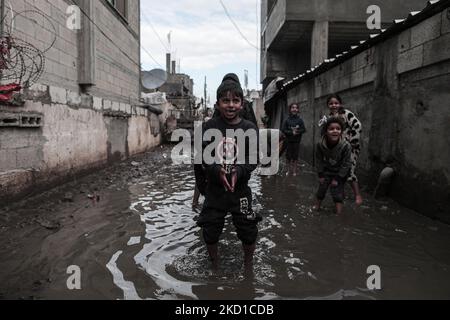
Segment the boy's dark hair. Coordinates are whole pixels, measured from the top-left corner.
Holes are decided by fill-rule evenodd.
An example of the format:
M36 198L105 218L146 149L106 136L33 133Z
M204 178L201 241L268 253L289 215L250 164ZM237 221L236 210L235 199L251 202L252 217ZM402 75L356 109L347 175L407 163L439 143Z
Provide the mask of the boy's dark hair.
M329 117L324 125L323 124L321 135L324 136L325 136L330 125L336 123L340 125L342 131L344 131L345 127L344 121L341 118L337 117Z
M222 82L222 83L217 90L217 102L229 92L242 99L242 101L244 100L244 96L242 88L240 84L240 83L230 79L226 79L226 80Z
M341 105L343 102L342 98L337 94L332 94L328 96L327 101L327 105L328 105L330 101L334 98L338 100Z

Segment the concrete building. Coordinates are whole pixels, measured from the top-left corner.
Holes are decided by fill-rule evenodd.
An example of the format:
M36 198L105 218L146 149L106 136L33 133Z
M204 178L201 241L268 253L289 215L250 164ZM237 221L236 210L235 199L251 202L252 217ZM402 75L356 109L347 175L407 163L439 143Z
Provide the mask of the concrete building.
M194 89L194 83L190 76L185 74L177 73L176 69L176 65L175 61L171 61L171 55L169 52L166 56L166 62L167 80L158 90L158 91L166 93L167 100L172 104L178 109L188 112L192 111L195 104L195 99L193 91Z
M140 99L140 1L114 0L79 0L75 1L67 0L18 0L10 3L14 16L14 28L11 32L15 39L26 41L40 50L46 62L43 73L36 83L21 92L25 103L18 107L7 103L0 106L0 204L4 200L13 200L40 188L49 186L67 179L72 176L98 168L111 162L125 159L130 156L148 150L160 142L159 130L155 129L162 120L142 105ZM11 21L4 21L3 27L7 29Z
M366 38L362 43L331 59L323 61L319 66L285 81L279 90L265 105L272 128L280 128L288 113L287 106L294 102L300 105L301 115L307 127L307 132L302 140L301 157L310 163L315 163L314 147L321 137L318 122L328 111L326 104L327 96L332 93L340 93L346 107L353 111L361 121L363 126L361 155L358 164L357 173L367 190L374 190L380 173L388 164L395 168L396 174L392 182L390 195L403 205L437 219L450 223L450 173L449 169L450 157L449 147L450 141L449 129L450 117L448 102L450 95L450 0L428 1L420 12L405 13L399 16L400 20L379 35Z
M348 49L375 31L367 29L367 21L372 15L367 13L370 6L377 5L381 16L381 27L385 28L392 24L393 20L403 16L411 11L421 10L427 2L423 0L338 0L262 0L261 11L261 77L264 90L275 77L291 78L305 71L310 67L317 65L325 59L331 57Z

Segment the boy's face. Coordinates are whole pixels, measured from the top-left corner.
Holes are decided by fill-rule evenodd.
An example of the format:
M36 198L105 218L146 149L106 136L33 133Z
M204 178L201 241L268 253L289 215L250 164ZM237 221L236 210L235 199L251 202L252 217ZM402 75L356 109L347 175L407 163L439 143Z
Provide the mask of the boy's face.
M334 98L333 98L328 102L328 106L331 112L333 113L337 113L338 111L342 106L338 99Z
M218 105L219 111L222 117L228 121L232 121L236 119L239 115L240 110L241 112L243 102L241 98L230 92L227 92L227 94L220 98L218 102Z
M326 135L329 142L335 143L339 142L340 139L342 134L342 130L341 126L337 123L332 123L328 126Z
M298 105L292 105L290 109L290 113L296 115L299 113L299 109Z

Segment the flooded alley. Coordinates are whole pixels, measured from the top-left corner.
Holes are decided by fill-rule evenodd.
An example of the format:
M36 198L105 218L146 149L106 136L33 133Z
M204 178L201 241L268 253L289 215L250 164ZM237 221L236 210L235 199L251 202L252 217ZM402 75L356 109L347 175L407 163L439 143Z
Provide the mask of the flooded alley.
M194 184L193 167L172 164L171 147L165 146L138 157L0 210L0 299L257 299L450 299L450 227L402 207L388 199L367 199L363 206L358 208L348 199L341 217L334 214L332 200L328 197L321 213L312 211L313 199L317 184L314 170L303 163L299 177L286 177L283 167L278 176L264 177L254 174L250 183L255 198L254 207L263 217L255 255L254 276L244 274L241 245L229 218L219 245L221 261L217 274L212 272L200 230L196 225L198 213L191 209ZM368 266L378 266L381 271L381 290L368 290ZM67 284L70 275L66 272L71 265L81 269L81 290L69 290Z

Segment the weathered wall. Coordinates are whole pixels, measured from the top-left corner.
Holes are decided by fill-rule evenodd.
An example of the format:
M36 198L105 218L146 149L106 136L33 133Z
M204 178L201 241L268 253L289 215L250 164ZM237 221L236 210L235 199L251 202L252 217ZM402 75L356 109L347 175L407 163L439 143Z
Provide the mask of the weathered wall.
M127 22L118 16L117 12L103 0L92 2L90 17L98 27L93 26L87 37L93 46L92 55L80 56L80 48L86 43L81 41L84 30L72 30L67 27L67 8L74 2L63 0L18 0L11 3L13 11L17 16L13 36L31 43L42 50L50 46L54 38L54 44L45 54L46 62L44 72L37 84L24 91L25 105L20 107L8 105L0 106L0 205L19 198L33 191L48 187L67 180L74 176L106 165L111 162L125 159L135 154L144 152L161 143L161 122L166 120L151 113L139 104L140 58L140 42L139 0L128 1ZM80 82L80 69L87 60L92 61L94 78L89 89L84 88L85 82ZM34 11L39 10L50 18L51 24ZM38 124L28 122L30 117L40 120ZM85 1L75 0L76 3L91 3Z
M310 162L314 162L314 145L319 140L317 124L319 119L327 113L326 96L334 92L338 93L342 96L345 106L355 112L363 124L362 153L360 158L358 172L364 184L373 188L380 172L387 163L393 159L398 173L392 187L392 196L403 204L435 218L450 222L450 131L449 127L450 119L449 105L450 97L450 21L446 10L378 44L310 80L301 82L286 93L286 103L281 96L278 100L279 108L274 108L273 123L275 127L280 125L287 112L286 105L298 101L301 106L301 114L306 123L308 132L303 141L302 156Z
M17 199L28 193L69 179L74 175L101 167L112 162L123 160L133 155L144 152L161 143L161 127L165 119L150 113L147 109L87 95L79 95L69 90L41 85L37 85L27 92L28 99L24 108L15 109L15 114L26 115L30 113L42 115L42 126L38 128L0 127L0 202ZM0 117L6 110L10 115L11 107L0 105ZM70 106L67 105L67 99L71 99Z
M121 21L114 9L109 8L105 0L94 1L93 12L87 13L96 26L91 23L92 31L91 37L95 47L94 57L95 77L91 94L122 102L133 103L138 102L140 91L140 79L139 0L128 1L128 22ZM47 49L55 39L53 46L45 53L46 58L45 71L39 82L46 85L67 88L78 92L78 70L80 66L80 61L87 58L79 55L79 35L86 30L71 29L67 27L70 16L67 12L68 7L75 3L69 0L17 0L11 3L14 14L19 15L15 20L15 28L13 35L34 45L39 49ZM51 24L33 11L38 10L50 18ZM4 24L9 24L9 15ZM86 19L82 12L80 19ZM24 10L26 14L20 15ZM76 4L80 0L75 0Z

